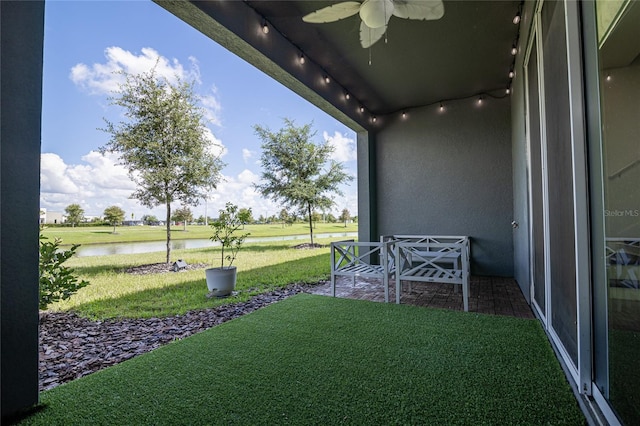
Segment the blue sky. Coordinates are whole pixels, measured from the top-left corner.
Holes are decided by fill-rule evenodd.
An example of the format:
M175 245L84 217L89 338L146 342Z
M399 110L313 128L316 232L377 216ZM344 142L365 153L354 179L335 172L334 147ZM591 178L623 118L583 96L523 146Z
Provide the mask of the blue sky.
M259 181L260 140L254 134L253 126L257 124L276 130L282 127L284 116L293 119L300 125L313 122L316 143L327 139L336 149L334 155L355 178L355 133L345 126L150 1L46 1L45 28L42 139L41 207L50 211L63 211L68 204L79 203L87 216L99 216L109 205L120 205L128 217L149 214L164 218L164 207L149 209L128 198L135 188L113 156L102 157L96 150L108 141L108 134L99 130L104 124L103 118L118 122L122 111L108 103L109 91L117 87L117 76L112 72L121 68L132 73L148 70L160 56L159 70L170 78L176 75L197 80L196 91L202 98L209 120L210 138L221 147L226 166L223 172L224 180L206 203L207 212L211 217L228 201L253 209L254 216L276 214L282 207L253 191L252 184ZM356 180L343 188L346 196L336 198L335 215L347 207L352 214L357 214ZM196 217L205 212L205 202L191 209Z

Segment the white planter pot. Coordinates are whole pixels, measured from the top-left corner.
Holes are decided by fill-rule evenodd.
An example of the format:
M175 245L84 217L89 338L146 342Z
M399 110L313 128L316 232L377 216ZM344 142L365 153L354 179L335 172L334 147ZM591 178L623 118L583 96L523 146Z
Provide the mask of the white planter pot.
M205 270L207 286L209 291L212 296L221 297L229 296L235 288L236 280L236 269L235 265L230 267L220 268L209 268Z

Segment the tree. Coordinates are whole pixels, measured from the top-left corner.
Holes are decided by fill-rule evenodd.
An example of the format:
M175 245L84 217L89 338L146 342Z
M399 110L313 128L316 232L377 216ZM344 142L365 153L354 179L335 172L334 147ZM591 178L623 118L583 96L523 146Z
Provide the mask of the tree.
M251 208L240 208L237 214L238 218L242 223L242 228L244 231L246 223L252 223L254 220L252 216L252 212Z
M321 214L318 212L313 211L311 217L312 215L311 220L315 227L317 228L317 224L322 218Z
M225 165L214 151L215 145L209 137L204 122L204 111L197 104L193 81L172 83L156 75L154 67L151 71L135 75L125 73L126 79L120 86L116 95L110 98L111 104L123 108L126 121L115 124L105 119L106 126L103 130L111 135L110 141L100 151L119 153L120 164L127 168L129 176L138 187L131 197L138 200L145 206L152 208L162 205L166 207L166 262L170 263L171 239L171 204L178 201L185 205L196 206L219 181L221 168Z
M344 226L347 227L347 223L351 218L351 216L349 210L345 208L344 210L343 208L341 215L339 216L339 220L343 222L344 222Z
M182 208L176 209L171 219L176 222L183 222L183 228L186 232L186 228L187 222L193 221L193 216L192 212L189 207L183 206Z
M84 211L79 204L69 204L65 209L66 217L66 221L72 225L73 227L84 220Z
M153 215L143 215L141 219L144 224L149 225L153 225L158 223L159 221L157 217Z
M311 124L296 128L294 120L284 119L285 127L274 133L267 128L258 125L254 126L255 132L262 142L261 164L263 169L261 178L264 183L255 185L256 189L264 196L299 209L308 218L311 244L313 246L312 212L315 208L328 209L334 204L330 194L342 195L338 185L350 181L354 178L345 172L342 164L328 158L335 149L326 141L316 145L311 141L316 132L312 132Z
M106 222L114 227L113 233L116 234L116 226L124 221L125 213L120 207L114 205L106 208L103 213L104 219Z
M289 219L289 215L286 209L283 209L280 211L279 218L282 222L282 226L284 229L285 225Z

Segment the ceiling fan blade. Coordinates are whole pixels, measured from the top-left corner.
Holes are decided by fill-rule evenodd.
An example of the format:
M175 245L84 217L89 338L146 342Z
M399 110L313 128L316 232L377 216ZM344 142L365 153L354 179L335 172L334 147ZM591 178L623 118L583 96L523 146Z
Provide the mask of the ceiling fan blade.
M310 13L306 15L302 18L304 22L313 23L323 23L332 22L352 16L358 13L358 12L362 3L354 1L347 1L323 8Z
M427 20L436 20L441 18L444 14L444 6L442 0L394 0L394 8L393 15L404 19Z
M363 22L361 22L360 29L360 40L362 48L368 48L378 41L383 36L387 29L387 25L377 28L373 28L369 27Z

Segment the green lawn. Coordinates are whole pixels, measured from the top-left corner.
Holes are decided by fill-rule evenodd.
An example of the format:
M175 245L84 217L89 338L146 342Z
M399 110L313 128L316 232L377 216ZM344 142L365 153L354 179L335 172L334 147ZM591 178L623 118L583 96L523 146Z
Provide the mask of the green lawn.
M41 410L21 423L25 425L266 425L279 424L302 425L364 425L413 424L438 425L583 425L585 420L538 321L487 315L301 294L125 362L45 392L41 394Z
M295 283L314 283L329 277L330 271L329 248L301 249L291 248L299 242L285 241L284 242L250 243L244 245L234 264L238 267L237 295L226 299L206 298L207 290L204 269L158 274L134 275L124 272L128 267L153 263L164 262L164 252L130 255L119 255L73 258L65 264L75 269L80 278L89 281L90 285L81 289L68 300L51 305L50 310L73 310L83 316L99 319L119 317L151 317L183 314L190 310L208 308L239 301L248 300L251 296ZM189 265L202 263L218 267L220 249L216 248L173 250L173 259L184 259ZM319 239L320 244L328 245L331 239Z
M66 227L46 228L41 233L51 239L56 237L61 238L64 245L125 242L162 241L166 240L166 228L159 226L128 226L116 228L116 234L112 233L113 227L78 227L74 228ZM247 225L245 232L249 232L252 237L283 236L288 235L309 235L309 229L307 224L298 223L284 227L280 224ZM181 239L208 239L213 233L211 227L202 225L190 225L185 232L181 226L172 228L171 238L176 240ZM350 224L346 227L340 223L317 223L313 234L330 233L357 232L357 224Z

